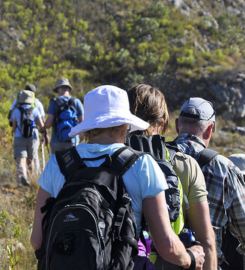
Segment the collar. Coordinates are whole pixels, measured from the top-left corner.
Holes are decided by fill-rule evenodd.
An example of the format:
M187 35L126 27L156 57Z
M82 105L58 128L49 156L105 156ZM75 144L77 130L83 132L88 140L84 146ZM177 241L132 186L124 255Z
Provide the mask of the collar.
M206 148L206 146L203 140L198 137L188 133L184 133L179 135L178 136L175 140L179 141L177 142L184 141L192 141L201 145L205 148Z

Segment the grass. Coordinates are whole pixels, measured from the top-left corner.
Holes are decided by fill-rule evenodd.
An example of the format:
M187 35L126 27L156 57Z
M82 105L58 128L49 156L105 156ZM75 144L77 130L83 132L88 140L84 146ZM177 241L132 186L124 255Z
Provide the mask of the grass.
M15 163L13 157L12 143L4 147L0 153L0 163L1 167L0 178L0 269L13 270L20 270L24 269L33 270L37 268L37 263L34 252L30 244L30 237L33 224L34 210L38 188L38 182L37 184L38 175L29 180L31 180L31 184L29 188L24 186L17 186L16 181ZM41 153L39 153L39 157L41 157ZM46 157L47 153L45 153Z
M11 143L5 143L0 150L0 164L1 168L0 175L0 269L9 270L35 270L37 262L35 258L34 252L30 244L30 235L32 230L35 204L37 192L38 191L37 176L31 179L31 186L28 188L23 186L17 187L16 180L15 163L13 157L13 148ZM217 121L217 126L219 131L213 134L210 144L210 148L212 148L227 156L233 153L244 152L243 145L245 145L245 137L241 135L230 133L232 132L225 133L220 131L223 127L227 126L231 128L234 127L234 123L218 118ZM170 114L170 128L166 135L166 140L173 140L176 136L174 124L174 120L178 115L177 111ZM45 148L45 154L46 162L48 159L48 154ZM39 153L39 157L41 158L41 153Z

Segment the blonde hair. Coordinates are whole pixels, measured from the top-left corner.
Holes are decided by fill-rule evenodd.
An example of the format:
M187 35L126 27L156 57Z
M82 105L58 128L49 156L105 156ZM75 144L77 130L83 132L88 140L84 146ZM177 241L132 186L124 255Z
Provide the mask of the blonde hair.
M150 127L142 133L146 135L151 135L158 124L162 122L161 131L163 135L168 129L169 119L169 115L167 105L163 93L159 90L149 85L144 84L140 84L133 87L127 91L129 100L131 113L137 116L150 124Z
M94 129L84 132L85 141L88 141L92 139L92 138L97 136L107 131L114 135L115 136L121 136L122 128L126 125L128 124L124 124L122 125L113 127L105 128L98 128Z

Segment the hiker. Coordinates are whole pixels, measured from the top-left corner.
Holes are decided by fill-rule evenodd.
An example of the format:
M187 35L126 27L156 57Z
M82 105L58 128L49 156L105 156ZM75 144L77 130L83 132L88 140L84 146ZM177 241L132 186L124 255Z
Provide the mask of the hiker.
M190 230L195 233L195 239L201 243L205 253L205 261L203 269L208 270L217 270L217 256L216 252L215 239L210 220L207 199L207 194L205 182L201 169L195 160L190 155L185 155L178 150L173 157L173 168L180 180L183 188L183 192L187 197L189 208L185 205L185 199L182 204L184 219L185 229L188 223ZM166 144L167 150L169 146L165 142L164 137L159 135L160 134L164 135L168 129L169 117L167 105L163 93L159 90L149 85L143 84L138 84L127 91L128 95L131 113L151 124L147 130L139 131L134 131L135 135L131 135L130 142L131 142L130 146L137 150L142 150L137 148L139 144L146 145L146 141L151 142L145 148L152 149L153 157L162 152L165 154L165 149L161 146ZM167 263L162 260L160 268L157 267L159 262L155 262L155 269L169 269ZM160 155L156 160L161 159ZM170 147L169 152L173 151ZM157 146L156 142L160 142ZM179 234L179 231L175 233Z
M84 111L83 106L80 100L76 98L70 97L70 92L72 91L72 87L70 84L68 79L64 78L58 80L56 87L52 90L59 95L59 97L51 100L49 104L48 111L47 110L48 115L47 119L44 125L44 129L49 129L52 125L52 133L50 145L52 154L59 150L63 150L78 145L79 141L79 136L72 138L61 138L61 132L58 126L65 122L59 116L67 109L67 105L70 108L69 111L73 116L70 118L66 118L66 123L69 122L69 128L65 127L66 132L66 136L70 129L78 123L82 122L84 117Z
M14 134L14 157L16 160L16 168L18 177L17 180L17 184L22 184L26 186L30 186L30 182L28 179L27 174L26 161L31 175L34 171L34 158L37 154L39 144L38 133L37 129L36 124L41 128L43 127L43 122L40 114L37 108L32 107L31 105L34 99L34 94L32 91L24 90L19 92L17 103L18 101L19 107L15 108L11 116L12 122L12 129ZM42 140L44 139L42 135Z
M217 254L218 258L219 269L223 269L221 266L228 263L221 250L222 242L222 235L225 227L228 227L232 235L237 238L240 244L238 248L239 252L244 255L245 251L245 183L242 175L234 164L228 159L219 153L213 157L209 162L201 166L206 182L206 186L208 193L208 197L211 221L216 237ZM178 135L175 141L178 146L183 152L192 156L199 161L199 155L204 149L208 148L212 133L215 132L215 111L211 102L198 97L194 97L187 100L180 109L179 116L175 123L176 129Z
M45 114L43 105L39 100L39 99L35 97L36 91L36 86L33 84L27 84L24 89L24 90L28 90L33 92L34 94L34 96L32 104L34 106L37 108L44 123L45 121ZM14 109L18 107L18 103L17 100L18 99L14 100L9 111L8 116L10 126L12 126L12 121L11 116L13 112ZM38 151L37 151L34 157L35 170L38 175L41 173L40 163L38 155ZM45 136L45 142L46 144L49 139L48 136L48 134L44 134ZM40 144L39 141L39 135L38 137L38 149Z
M143 212L156 247L160 255L167 260L188 269L196 269L201 270L204 262L205 255L201 246L194 246L189 248L187 252L182 243L172 230L170 225L164 191L167 187L164 175L155 161L149 155L144 154L123 174L122 178L132 202L133 211L137 226L137 236L139 236L141 229L141 220ZM82 122L72 129L69 135L74 136L84 132L88 143L81 143L75 148L81 158L88 158L83 161L89 167L100 166L104 160L96 159L98 156L111 155L121 148L125 148L124 143L127 131L142 130L147 129L149 124L130 113L127 92L115 86L105 85L96 88L85 95L84 101L86 117ZM49 160L42 175L38 181L40 185L39 191L37 197L33 229L31 239L31 244L36 251L41 247L42 237L41 225L43 217L41 213L40 208L44 206L46 200L50 197L57 197L57 196L65 182L65 178L60 169L66 169L58 166L56 156L60 153L56 152ZM66 162L74 163L71 157L67 157ZM77 220L74 215L69 215L69 220ZM74 192L77 192L77 188L74 188ZM68 265L65 269L70 269ZM67 241L72 242L71 238ZM104 224L100 228L104 228Z
M225 242L225 244L223 240L222 251L225 252L226 258L230 265L228 266L225 264L223 264L223 270L228 270L232 269L233 270L237 270L242 269L240 270L245 270L245 260L244 256L243 256L234 249L239 245L239 244L238 240L231 234L228 228L227 227L223 235L224 235ZM239 153L237 154L233 154L228 157L228 159L232 161L234 165L238 167L244 178L245 174L245 154L243 153Z

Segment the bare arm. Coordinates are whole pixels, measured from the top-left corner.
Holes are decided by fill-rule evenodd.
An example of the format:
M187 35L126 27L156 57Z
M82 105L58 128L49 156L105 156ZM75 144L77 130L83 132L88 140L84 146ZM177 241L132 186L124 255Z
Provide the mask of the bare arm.
M30 241L33 248L35 250L39 249L41 247L42 237L42 221L44 214L41 213L41 207L44 206L47 198L51 197L51 195L43 189L40 186L37 197L35 212L34 217L34 223Z
M78 116L78 121L79 123L83 121L84 120L84 116L82 115L80 116Z
M41 130L44 126L44 125L43 121L41 117L38 117L37 119L37 123Z
M203 202L192 204L190 204L190 208L187 212L188 221L190 226L190 229L195 232L195 236L196 240L200 242L202 247L203 247L205 254L205 262L203 266L203 270L216 270L217 268L217 258L215 238L214 231L213 231L210 219L209 208L207 201L203 201Z
M8 117L8 119L10 119L13 111L11 110L9 110Z
M45 123L44 124L44 129L47 129L51 127L53 123L54 119L54 115L48 114L48 117Z
M166 203L165 198L165 192L163 191L155 197L151 198L147 198L143 200L143 211L156 248L159 254L166 260L172 263L183 267L187 269L190 267L191 261L190 257L186 251L184 246L180 240L177 236L173 231L171 227ZM194 255L196 260L196 269L201 270L204 262L204 257L205 255L201 246L195 246L190 249Z
M12 120L12 129L13 135L15 133L17 126L17 121L13 119Z

